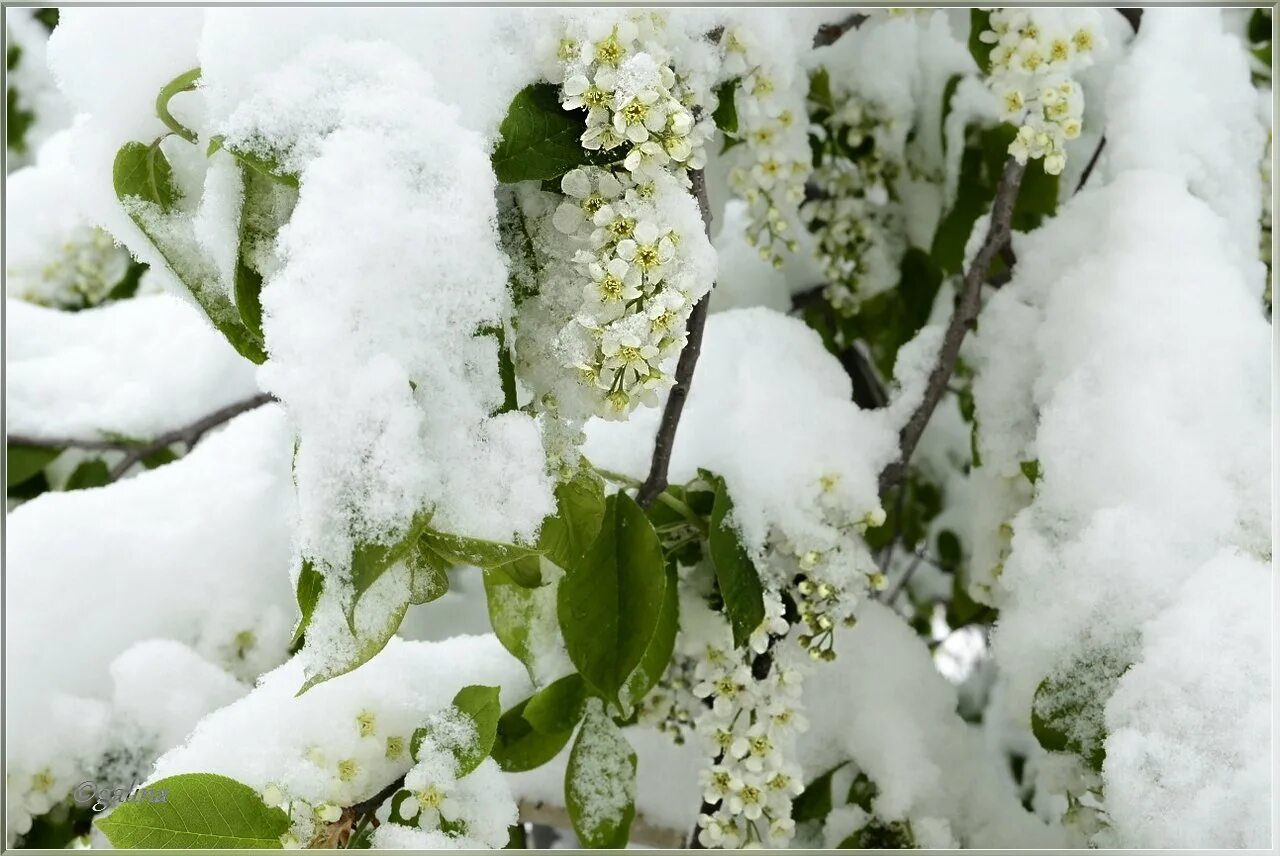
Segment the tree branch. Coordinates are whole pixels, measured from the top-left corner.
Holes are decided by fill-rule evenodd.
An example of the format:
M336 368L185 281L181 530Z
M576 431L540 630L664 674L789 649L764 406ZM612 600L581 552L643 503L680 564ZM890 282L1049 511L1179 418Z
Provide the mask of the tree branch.
M220 408L189 424L160 434L142 443L127 440L54 437L39 437L17 434L8 435L7 441L11 445L56 449L72 448L101 451L120 451L125 453L124 458L112 468L109 478L114 482L131 467L148 456L164 449L176 442L182 442L190 449L209 431L242 413L254 409L275 400L270 394L263 393Z
M679 357L675 374L675 383L667 399L657 434L649 474L637 493L636 501L643 508L647 508L668 485L668 473L675 437L682 411L688 395L701 346L711 295L710 288L692 309L686 326L687 341ZM693 193L698 203L707 239L711 238L711 214L703 170L693 170L690 175Z
M930 374L922 400L900 432L900 454L898 460L887 466L880 476L881 494L904 478L907 465L935 409L946 389L954 369L965 336L976 320L981 304L981 288L992 261L1010 236L1012 213L1026 167L1011 157L1006 161L996 192L987 236L965 275L960 293L935 364Z
M831 45L847 32L857 28L870 17L862 13L854 13L838 22L820 26L813 40L813 47L817 48Z

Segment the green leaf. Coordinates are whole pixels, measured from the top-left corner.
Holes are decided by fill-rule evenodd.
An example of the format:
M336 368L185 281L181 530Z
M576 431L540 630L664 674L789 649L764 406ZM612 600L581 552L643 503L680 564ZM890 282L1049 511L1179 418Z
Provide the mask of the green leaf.
M506 649L526 666L532 678L536 670L535 662L538 651L528 643L530 638L541 639L553 637L556 632L556 587L531 588L511 579L509 572L521 563L516 563L500 569L484 570L483 576L490 622L495 634Z
M122 201L133 196L158 206L165 213L169 213L179 197L179 192L173 177L172 169L157 140L149 145L139 142L129 142L119 149L113 165L113 183L117 197Z
M161 89L156 100L156 114L170 130L190 143L194 144L198 141L196 134L179 123L171 114L168 108L169 102L174 96L180 93L194 90L201 75L201 69L197 67L179 75Z
M475 730L475 742L464 746L451 746L458 765L456 776L462 777L474 770L490 754L496 738L498 723L502 713L499 697L499 687L472 685L461 688L453 700L453 707L471 720Z
M322 574L314 568L309 560L304 560L297 584L296 597L300 611L300 618L295 628L291 642L291 647L300 644L310 622L323 590L324 578Z
M892 821L887 823L873 816L865 825L845 838L839 845L839 849L866 849L883 850L914 849L916 845L913 831L908 821Z
M1034 459L1027 461L1022 461L1019 465L1022 473L1033 486L1038 482L1042 474L1041 468L1038 459Z
M805 821L825 819L833 808L832 779L839 765L811 781L799 795L794 799L792 807L792 817L798 824Z
M946 121L952 110L952 99L959 84L964 76L960 74L956 74L949 77L943 89L939 128L943 150L945 153L946 143Z
M602 480L587 466L583 466L572 478L562 482L555 489L557 508L556 514L544 520L539 538L539 549L557 566L567 569L578 566L584 561L588 551L599 533L605 510L605 503Z
M110 481L110 472L105 461L98 459L84 461L78 465L67 480L64 490L78 490L106 486Z
M828 113L835 113L835 105L830 86L830 75L826 68L820 68L810 75L810 84L807 99L817 105Z
M21 102L18 88L8 86L6 96L6 137L7 147L19 154L25 154L28 148L26 138L27 133L35 121L36 115L34 111L24 108ZM11 49L9 56L12 61L14 55Z
M943 568L949 571L955 571L960 565L962 558L961 542L955 532L951 530L940 530L936 537L938 559Z
M666 671L674 649L679 622L679 594L678 577L675 562L666 562L666 583L662 606L657 625L641 662L627 682L627 702L633 705L645 696L658 682Z
M635 783L637 756L625 737L599 703L590 703L570 756L565 777L565 801L574 829L583 845L589 848L621 848L627 845L631 825L635 816Z
M548 735L556 735L573 729L582 718L587 695L586 686L581 676L575 673L559 679L541 690L528 699L523 713L524 717L536 730Z
M765 618L762 586L757 572L731 523L733 506L723 479L717 477L715 499L711 516L708 542L717 580L731 627L735 646L741 647Z
M994 45L983 42L980 38L980 34L985 31L991 29L990 24L991 11L987 9L970 8L970 30L968 40L969 51L981 73L988 74L990 70L990 58Z
M348 659L329 665L314 674L310 674L296 695L300 696L312 687L331 679L353 671L379 653L399 628L409 604L407 599L402 603L397 604L387 613L385 620L372 627L362 626L358 612L348 619L360 630L352 640L354 650Z
M421 532L421 541L438 555L453 565L468 565L484 569L499 568L530 556L538 556L538 550L528 547L454 535L427 528Z
M244 326L239 312L219 281L205 281L201 263L193 265L169 242L159 240L147 222L151 219L131 207L130 217L156 248L176 277L183 283L211 321L239 353L256 364L265 363L266 355L260 338ZM155 206L161 215L170 214L181 195L173 177L171 168L161 149L158 138L151 146L137 142L126 143L118 152L113 167L114 188L120 202L138 199Z
M523 716L530 699L526 699L503 714L499 721L496 739L492 751L492 755L504 772L512 773L532 770L548 762L558 755L573 734L573 727L555 734L548 734L537 730Z
M1120 678L1132 664L1122 646L1089 650L1042 680L1034 694L1031 712L1032 732L1042 747L1049 751L1068 752L1077 755L1096 772L1101 772L1105 759L1106 732L1104 707Z
M660 540L642 509L627 494L620 492L608 498L599 534L580 567L567 568L558 590L558 608L560 625L570 659L588 683L605 698L620 707L619 691L642 660L660 618L666 581Z
M718 104L712 115L716 127L726 134L737 134L739 125L734 92L741 81L738 77L719 84L715 89L715 94L718 100Z
M1272 41L1272 10L1268 8L1259 8L1253 10L1247 25L1247 38L1252 45Z
M580 111L567 111L560 106L557 86L549 83L537 83L526 87L515 96L499 129L500 139L492 157L492 163L498 180L503 183L556 178L581 165L606 163L620 159L622 153L594 152L582 148L580 139L585 130L585 114Z
M425 511L416 515L411 522L408 531L393 543L358 543L353 550L351 565L351 573L353 592L348 612L348 619L352 618L359 599L390 567L405 559L417 548L418 540L431 518L431 511Z
M510 580L525 588L537 588L543 586L542 567L543 556L533 555L522 558L494 570L506 575Z
M262 175L296 190L300 185L300 179L297 174L287 171L276 157L267 156L238 147L228 146L223 136L213 136L206 152L206 156L210 157L219 151L226 151L244 165L249 167Z
M143 800L123 802L95 823L115 848L182 849L205 848L281 848L280 837L290 829L289 816L279 809L267 806L253 788L227 777L206 773L190 773L169 777L146 785L147 796L164 792L164 800L153 802Z
M273 245L281 228L287 222L297 198L296 192L291 188L241 162L243 193L238 229L238 245L234 276L234 298L241 322L259 340L263 340L261 296L263 277L254 262L264 248Z
M449 591L448 563L423 542L419 540L407 556L411 576L410 589L410 603L418 605L434 601Z
M7 487L13 487L26 481L39 473L64 450L57 449L9 444L6 448L7 452L6 479Z

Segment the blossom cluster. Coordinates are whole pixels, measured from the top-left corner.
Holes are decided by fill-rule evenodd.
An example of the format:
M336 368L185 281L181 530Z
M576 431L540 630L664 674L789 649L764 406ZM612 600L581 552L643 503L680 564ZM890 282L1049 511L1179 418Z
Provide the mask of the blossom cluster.
M842 94L822 123L813 127L819 154L813 177L816 194L800 208L806 227L816 236L818 259L828 284L825 293L830 303L841 313L852 314L863 299L894 285L905 246L902 206L894 194L894 183L904 171L904 155L887 110L853 92Z
M747 202L749 218L746 236L749 243L758 249L761 258L780 268L783 262L779 249L795 252L799 245L793 235L797 210L805 195L805 183L813 169L805 119L804 78L791 67L774 61L762 48L755 34L743 26L726 30L722 38L723 72L734 82L726 97L732 98L738 125L732 142L736 150L727 181L733 191Z
M11 295L29 302L64 309L79 309L99 304L124 277L129 267L129 254L102 229L84 223L66 234L61 245L39 265L7 265L5 271Z
M359 822L342 805L353 795L377 789L379 778L412 763L404 778L404 786L375 810L374 816L382 825L389 822L447 836L461 846L500 847L506 844L511 800L493 800L495 793L507 793L496 763L489 758L463 778L457 775L457 762L451 747L460 740L474 740L474 730L451 711L433 714L427 721L427 731L408 733L390 726L374 707L359 710L351 725L354 743L335 755L315 745L306 751L303 760L316 768L327 785L319 789L329 795L329 800L305 799L294 793L282 782L270 782L260 791L266 804L284 810L291 820L290 829L280 837L283 848L337 847L331 836L350 832L350 826L339 821Z
M774 592L765 595L766 616L742 650L735 650L725 625L698 650L692 692L704 705L696 720L696 728L714 762L699 774L704 801L715 808L698 816L699 841L704 847L786 846L796 832L791 803L804 788L803 772L793 761L796 735L808 729L800 697L806 663L793 646L779 645L790 631L781 598ZM769 657L767 675L754 667L757 658Z
M661 14L650 13L632 16L613 23L599 16L577 27L571 27L558 46L561 105L568 110L586 110L586 128L581 137L582 148L592 151L618 151L626 169L638 179L671 169L701 169L706 163L705 144L713 129L709 121L695 116L695 93L673 68L672 57L661 36L666 22Z
M690 311L709 285L690 269L685 244L689 238L702 239L701 233L691 236L672 226L665 209L672 195L687 196L670 173L660 173L640 181L631 173L589 166L569 171L560 182L565 198L553 214L553 225L576 246L573 262L583 292L580 310L560 334L566 366L577 371L581 383L596 391L597 416L623 419L638 403L655 404L658 392L674 384L674 363L687 338L685 328Z
M1021 163L1042 158L1045 173L1059 175L1066 164L1065 143L1081 134L1084 102L1081 86L1072 76L1092 63L1099 41L1096 10L996 9L990 14L989 28L978 35L982 43L992 45L988 84L999 99L1002 118L1020 125L1008 152Z

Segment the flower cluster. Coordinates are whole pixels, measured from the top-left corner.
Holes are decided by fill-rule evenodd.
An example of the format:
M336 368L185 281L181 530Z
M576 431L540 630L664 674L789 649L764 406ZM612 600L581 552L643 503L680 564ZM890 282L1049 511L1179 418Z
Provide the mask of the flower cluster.
M1020 163L1043 157L1045 173L1059 175L1066 163L1065 142L1077 138L1082 130L1083 92L1072 75L1090 64L1099 41L1096 10L996 9L990 14L990 28L978 35L982 43L992 45L988 84L999 99L1002 119L1020 124L1009 151Z
M793 233L798 208L805 196L805 184L812 170L805 118L803 79L789 66L773 62L761 50L752 32L740 27L728 30L722 38L724 72L735 82L723 97L732 98L738 126L733 141L737 151L728 179L731 189L748 203L749 220L746 234L748 242L758 249L761 258L781 268L780 248L793 252L799 247Z
M488 760L465 776L459 777L454 747L474 740L474 727L451 709L433 714L427 721L427 728L408 735L390 727L375 709L363 708L353 718L348 747L337 755L314 746L305 752L304 760L320 770L326 800L307 799L289 791L285 783L271 782L262 789L263 801L288 813L292 826L281 838L283 848L339 846L334 836L348 834L355 818L342 805L378 788L379 781L412 764L404 778L404 786L373 813L379 823L394 823L441 834L466 847L502 847L507 841L507 829L514 809L511 800L493 800L494 793L508 793L495 762Z
M693 91L674 70L671 56L661 37L666 22L660 14L638 14L613 23L598 17L562 38L557 53L560 62L561 104L568 110L586 110L586 128L580 140L583 148L593 151L625 151L624 166L639 180L660 171L674 169L701 169L706 163L705 144L711 133L711 124L695 116Z
M816 194L801 207L801 216L817 240L817 254L828 285L824 294L839 312L853 314L861 301L895 284L901 258L906 249L901 203L895 198L894 183L904 171L904 154L892 119L882 107L850 91L828 105L815 105L814 116L823 120L813 128L819 154L813 178Z
M429 832L438 832L460 847L502 848L508 842L508 824L514 820L511 800L493 800L494 792L508 793L501 773L493 759L486 759L478 768L462 778L457 777L455 764L450 754L433 748L419 754L420 761L405 775L404 787L375 813L381 823L392 823Z
M746 650L735 650L723 624L718 637L706 642L696 656L694 695L705 703L695 726L714 762L699 774L705 803L716 807L698 817L699 841L704 847L785 846L795 834L791 803L804 788L802 771L793 761L795 736L808 728L799 698L804 674L804 659L794 657L795 648L779 644L792 629L785 618L782 599L772 592L765 596L766 618L748 640ZM769 659L767 675L754 664L767 651Z
M24 835L30 831L33 819L49 812L66 799L78 782L83 781L86 772L63 757L34 771L11 765L6 771L6 846L12 846L17 836Z
M66 235L62 245L40 266L6 266L6 276L12 296L34 303L63 309L78 309L99 304L124 277L129 267L129 254L103 230L86 224L77 227Z
M670 174L662 173L638 182L632 173L592 167L572 170L564 176L560 185L566 197L553 214L554 227L577 245L573 261L581 286L582 300L580 309L561 335L566 367L575 368L582 383L597 391L597 416L623 419L637 403L656 404L657 392L674 384L673 363L686 342L685 323L692 308L709 284L691 271L684 245L689 236L671 224L666 209L673 196L688 197Z

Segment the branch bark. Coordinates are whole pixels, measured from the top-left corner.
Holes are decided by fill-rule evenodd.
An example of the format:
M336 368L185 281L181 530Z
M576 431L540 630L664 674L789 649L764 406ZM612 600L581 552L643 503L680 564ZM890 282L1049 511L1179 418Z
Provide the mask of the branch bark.
M147 441L140 443L121 440L56 437L39 437L17 434L8 435L7 442L12 445L54 449L75 448L100 451L120 451L125 453L124 458L111 469L110 480L115 481L131 467L148 456L164 449L176 442L183 442L189 450L209 431L240 414L256 408L275 400L270 394L262 393L220 408L189 424L160 434Z
M675 374L675 383L667 399L657 434L649 474L637 493L636 501L643 508L648 508L654 500L668 485L669 466L680 418L688 395L701 346L711 295L710 288L693 308L686 325L687 341L679 357ZM712 219L703 170L695 170L690 175L693 193L698 203L706 235L710 241Z
M962 287L935 364L928 379L923 399L900 432L900 454L898 460L887 466L880 476L881 494L902 480L911 457L950 380L965 336L974 325L981 305L981 288L991 263L1010 236L1012 214L1026 166L1011 157L1006 161L996 192L987 236L964 277Z
M813 47L817 48L831 45L847 32L858 27L869 18L869 14L855 13L836 23L821 25L813 38Z

